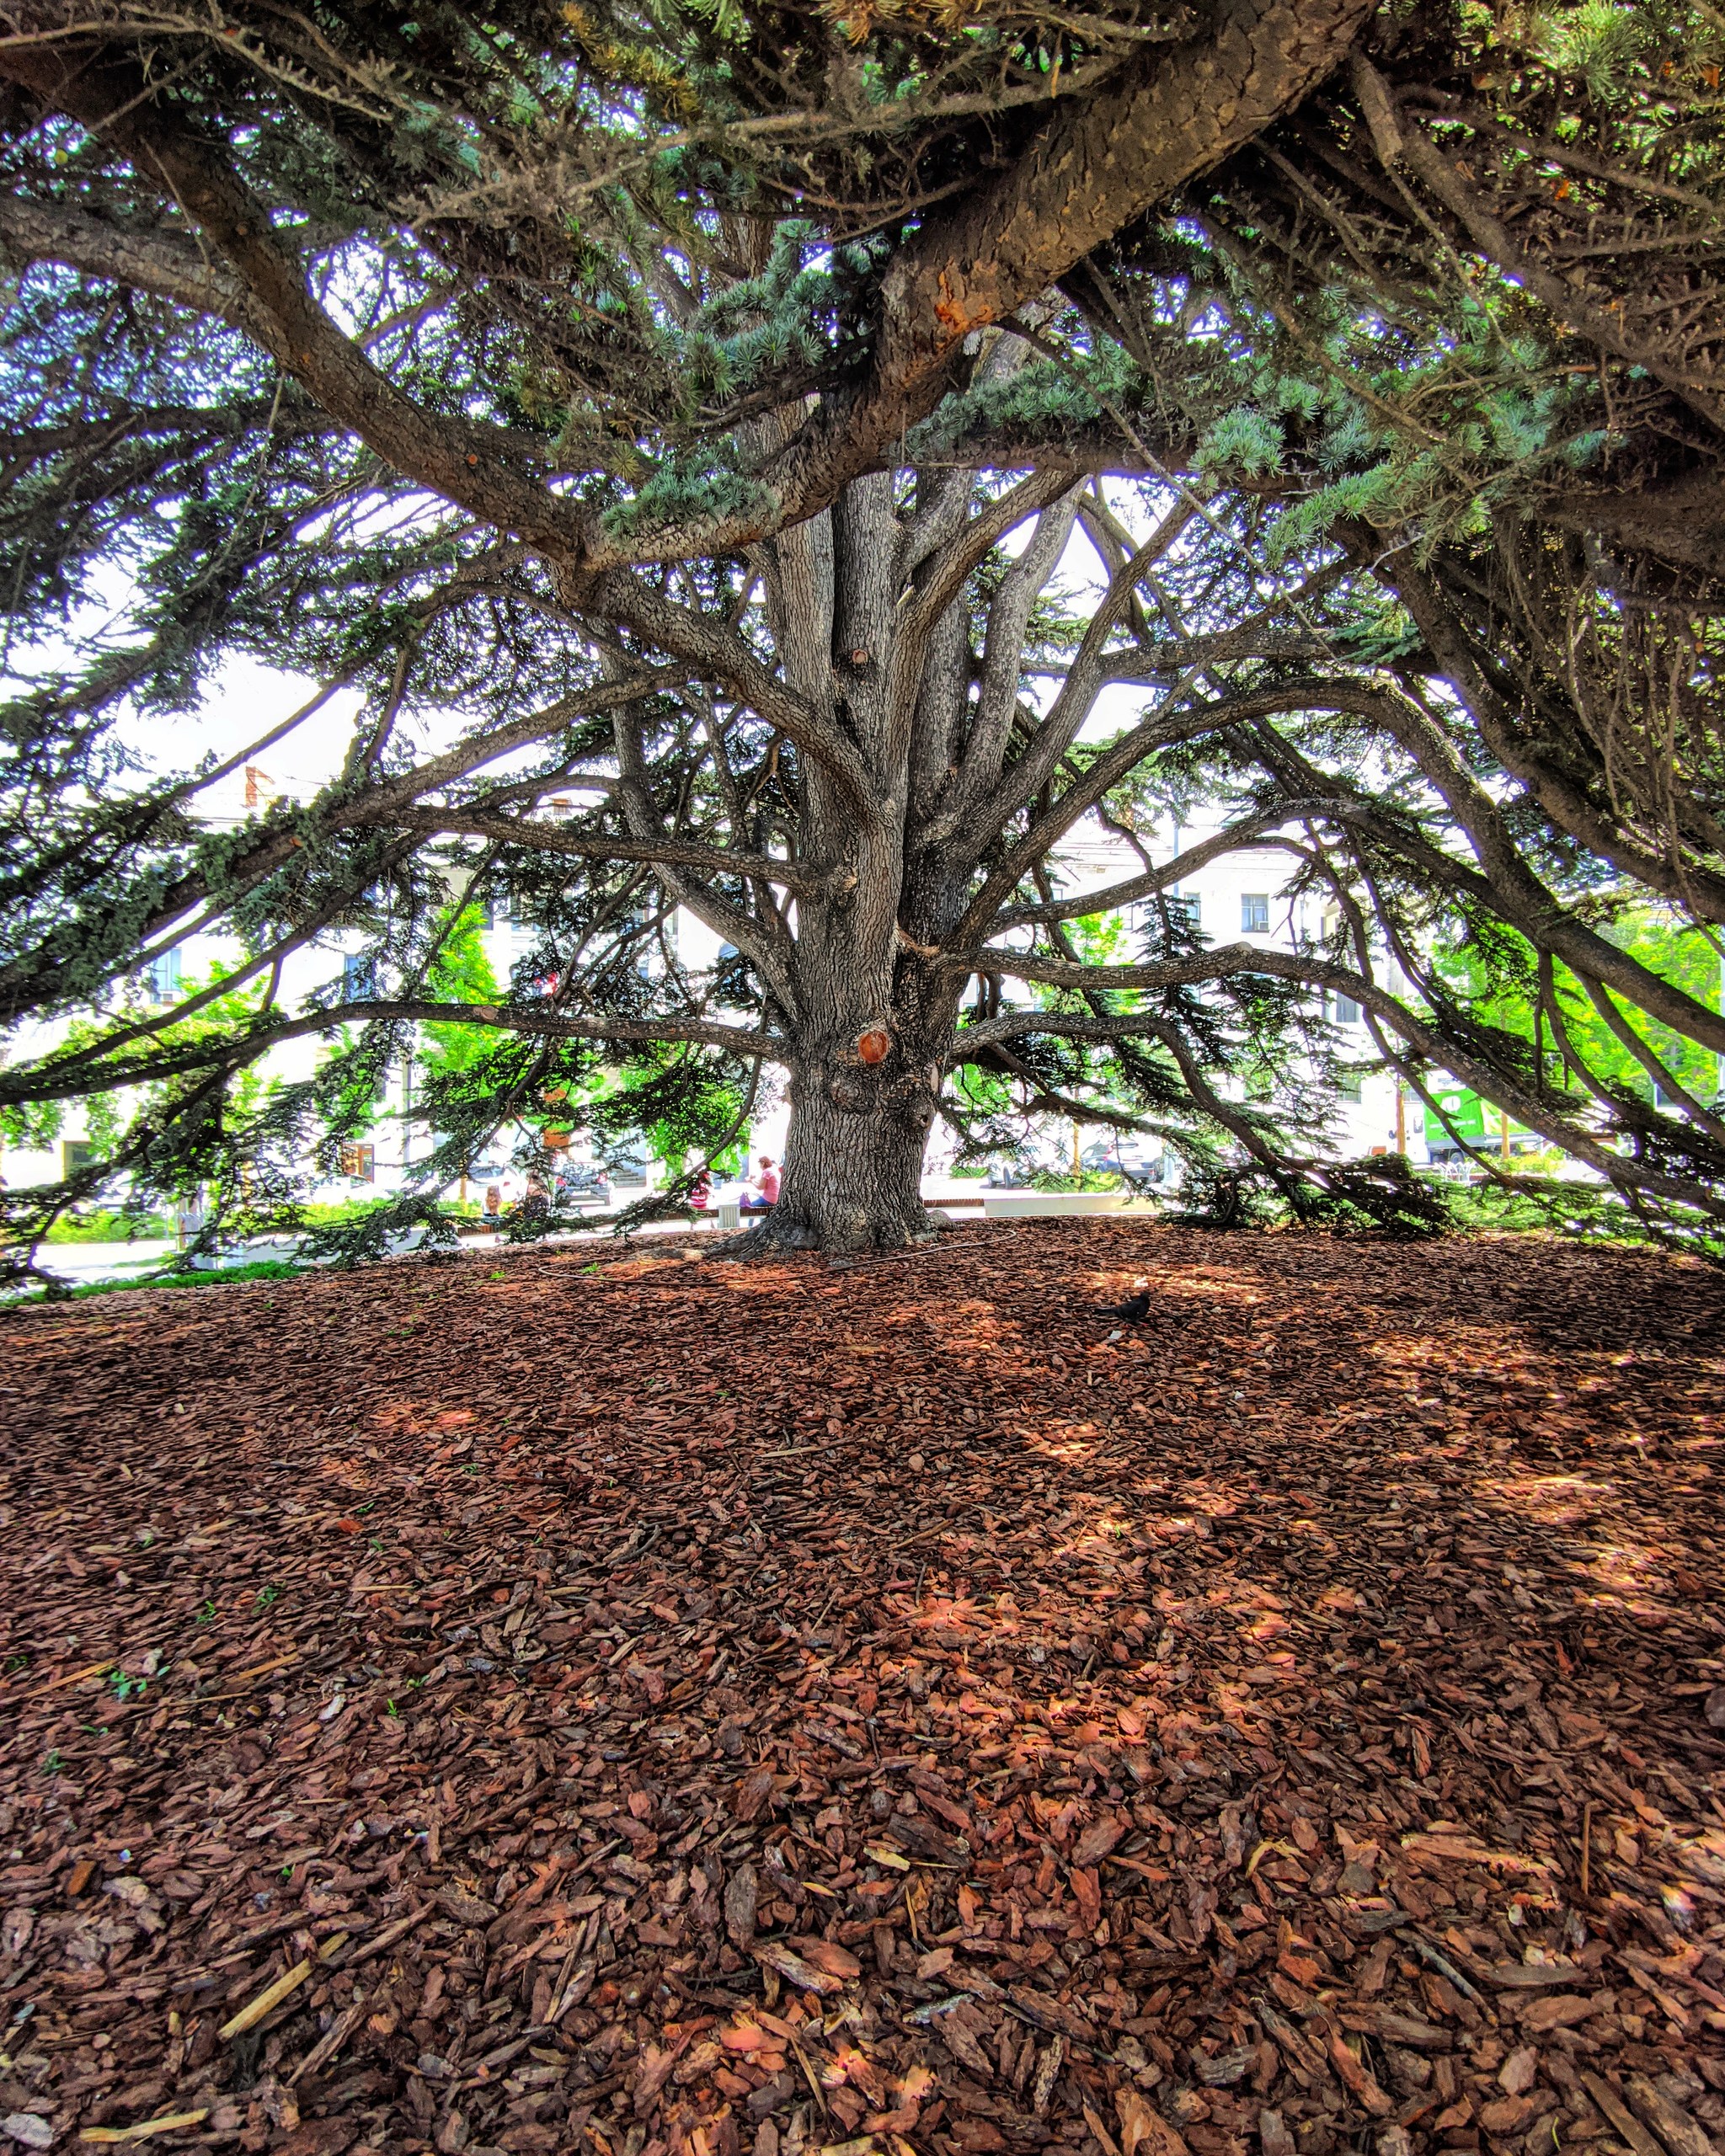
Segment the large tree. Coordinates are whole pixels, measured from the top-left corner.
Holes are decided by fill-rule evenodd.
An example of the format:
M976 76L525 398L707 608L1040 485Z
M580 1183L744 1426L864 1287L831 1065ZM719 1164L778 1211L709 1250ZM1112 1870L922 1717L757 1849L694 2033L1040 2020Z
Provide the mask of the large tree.
M0 240L19 272L6 328L6 579L19 626L0 996L7 1022L101 1011L0 1081L13 1107L140 1087L144 1107L97 1168L160 1187L221 1170L238 1204L284 1202L308 1129L338 1143L415 1027L464 1025L495 1037L435 1081L441 1175L483 1126L630 1058L640 1111L724 1136L726 1103L766 1064L788 1070L793 1114L775 1238L856 1247L921 1233L920 1161L937 1113L969 1128L1006 1097L1211 1130L1298 1198L1311 1164L1226 1077L1290 1087L1322 1043L1316 992L1353 996L1411 1084L1445 1068L1567 1149L1653 1222L1717 1222L1725 1131L1682 1059L1725 1052L1718 1003L1642 959L1617 916L1655 899L1683 923L1725 918L1713 702L1717 169L1710 126L1671 99L1712 70L1707 14L1653 17L1612 56L1519 16L1515 39L1447 8L1373 21L1358 0L1060 12L743 9L129 7L0 7L8 179ZM337 783L216 841L184 809L207 770L129 780L120 716L171 718L243 653L363 692L366 714ZM1327 907L1325 935L1292 955L1200 945L1159 898L1196 862L1153 857L1138 834L1194 795L1235 806L1217 850L1272 841ZM448 993L467 895L527 893L544 945L495 1002ZM121 985L193 922L230 925L247 958L172 1011L128 1008ZM376 939L370 992L284 1010L275 988L290 952L356 921ZM1060 890L1060 842L1089 818L1142 852L1142 873L1097 898ZM235 1080L286 1038L357 1026L317 1082L240 1106ZM1069 924L1149 900L1149 949L1106 964ZM692 979L661 934L679 907L704 920L734 956ZM1580 1006L1634 1043L1642 1089L1588 1059ZM1057 576L1078 531L1103 568L1100 595L1076 611ZM1097 700L1126 684L1137 716L1104 736ZM1663 307L1627 302L1655 246ZM27 1225L79 1192L75 1182L27 1201Z

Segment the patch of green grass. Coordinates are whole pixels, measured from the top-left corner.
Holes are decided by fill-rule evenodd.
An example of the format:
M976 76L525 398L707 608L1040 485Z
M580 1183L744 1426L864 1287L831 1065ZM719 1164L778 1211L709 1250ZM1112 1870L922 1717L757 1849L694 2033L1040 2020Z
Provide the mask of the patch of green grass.
M1064 1193L1117 1191L1123 1187L1122 1177L1115 1172L1081 1168L1076 1174L1071 1171L1041 1167L1033 1170L1029 1178L1030 1187L1036 1191Z
M61 1217L49 1230L43 1241L51 1245L70 1245L172 1237L175 1231L173 1221L160 1214L131 1215L99 1208L92 1212Z
M163 1289L200 1288L252 1281L296 1278L319 1268L286 1261L259 1261L221 1270L179 1272L142 1280L118 1280L88 1283L72 1289L68 1294L51 1299L82 1299L118 1292L135 1292ZM51 1299L44 1290L8 1299L0 1309L40 1304Z
M1553 1226L1551 1209L1526 1194L1505 1192L1500 1187L1486 1184L1477 1186L1455 1183L1445 1185L1454 1219L1457 1227L1501 1230L1535 1230Z
M387 1197L380 1196L369 1198L348 1198L334 1203L315 1203L304 1205L299 1216L306 1226L318 1227L344 1225L364 1219L371 1214L384 1209L394 1201Z
M1555 1179L1538 1174L1536 1161L1532 1173L1523 1165L1520 1171L1528 1187L1519 1190L1487 1181L1448 1186L1453 1226L1459 1229L1503 1232L1543 1232L1623 1247L1643 1247L1659 1238L1649 1233L1614 1193L1600 1186Z

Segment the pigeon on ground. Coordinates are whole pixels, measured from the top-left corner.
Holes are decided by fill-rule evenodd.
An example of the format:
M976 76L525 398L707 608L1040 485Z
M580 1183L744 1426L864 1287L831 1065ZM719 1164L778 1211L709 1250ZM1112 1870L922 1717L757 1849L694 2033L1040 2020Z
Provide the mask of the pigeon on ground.
M1100 1308L1096 1314L1135 1324L1142 1322L1147 1315L1151 1306L1151 1298L1147 1290L1140 1289L1116 1305Z

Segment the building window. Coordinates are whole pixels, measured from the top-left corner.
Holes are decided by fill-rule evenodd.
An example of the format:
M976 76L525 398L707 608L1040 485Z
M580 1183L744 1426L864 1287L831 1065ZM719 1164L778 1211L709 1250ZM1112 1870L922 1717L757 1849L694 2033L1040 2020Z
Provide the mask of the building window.
M67 1181L88 1169L93 1164L95 1155L93 1142L86 1141L61 1141L62 1178Z
M370 1184L375 1181L375 1152L371 1144L350 1144L341 1146L339 1153L339 1171L353 1182Z
M1241 901L1241 926L1242 932L1264 934L1269 931L1269 901L1268 894L1243 894Z
M375 962L368 953L350 953L344 955L343 962L343 999L350 1001L371 999L376 992Z
M1361 1019L1361 1006L1350 997L1338 993L1334 996L1334 1014L1337 1023L1349 1025L1359 1023Z
M161 1003L173 1002L179 994L182 979L182 962L180 950L174 948L159 954L150 963L146 974L148 992L152 1001Z
M1198 894L1172 894L1167 897L1167 903L1171 921L1177 926L1183 925L1189 930L1196 931L1200 925L1201 901Z

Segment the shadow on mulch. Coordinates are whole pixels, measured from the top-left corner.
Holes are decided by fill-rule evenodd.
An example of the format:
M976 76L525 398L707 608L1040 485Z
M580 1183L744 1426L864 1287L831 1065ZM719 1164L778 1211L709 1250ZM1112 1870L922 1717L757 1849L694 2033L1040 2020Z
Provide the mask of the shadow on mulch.
M4 1686L0 2131L26 2148L150 2137L163 2148L595 2151L598 2156L1065 2149L1097 2156L1320 2156L1356 2147L1706 2156L1725 2124L1725 1653L1716 1470L1725 1431L1725 1282L1691 1263L1515 1238L1411 1246L1306 1235L1230 1237L1103 1221L960 1230L932 1251L831 1273L816 1258L744 1268L652 1249L493 1256L18 1313L5 1322ZM1146 1273L1150 1319L1119 1332L1089 1312Z

